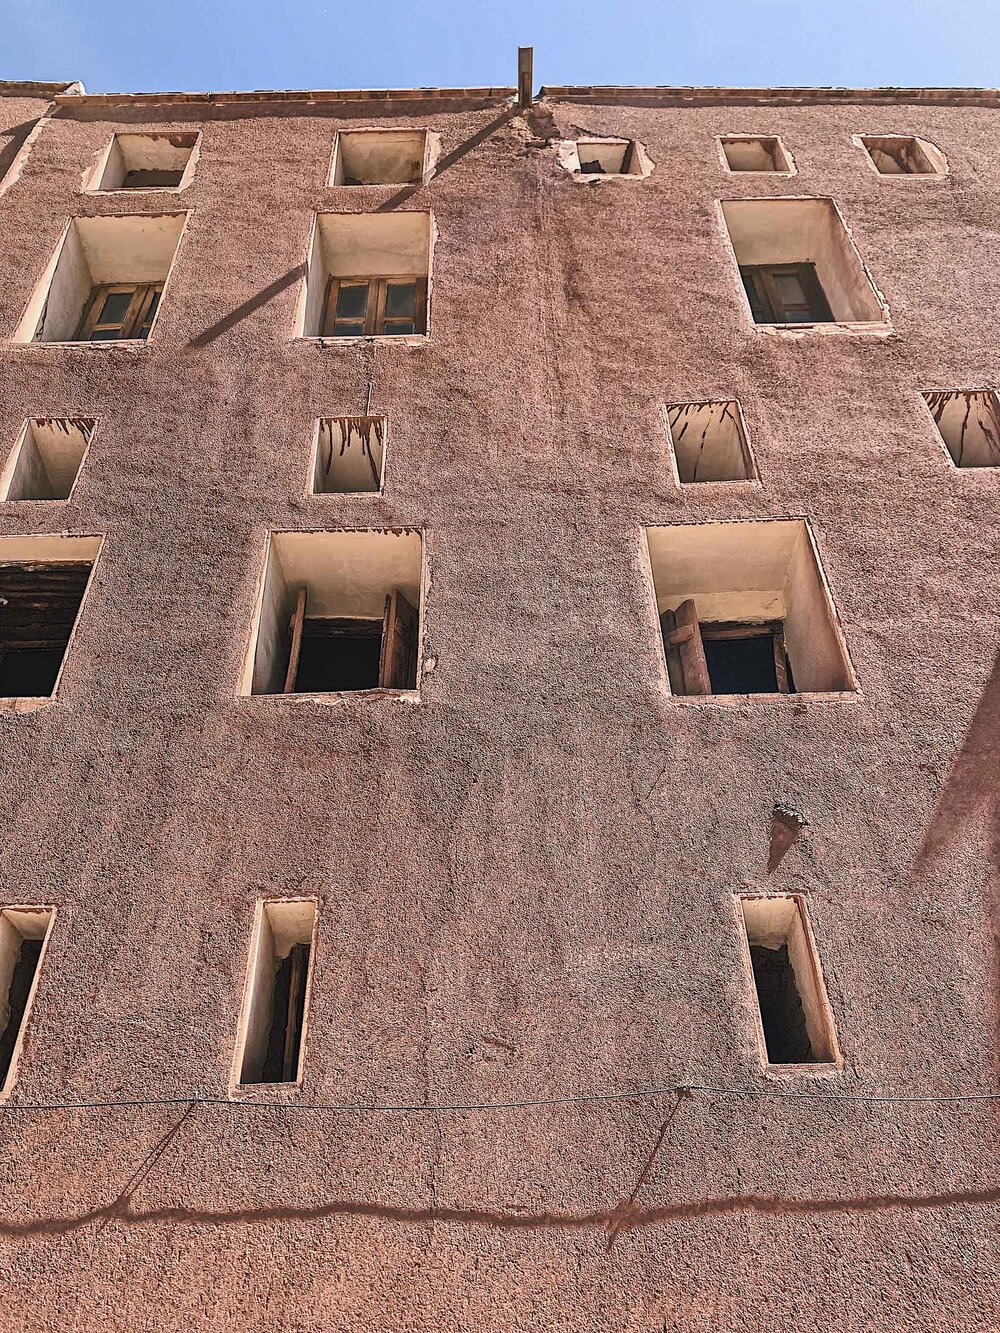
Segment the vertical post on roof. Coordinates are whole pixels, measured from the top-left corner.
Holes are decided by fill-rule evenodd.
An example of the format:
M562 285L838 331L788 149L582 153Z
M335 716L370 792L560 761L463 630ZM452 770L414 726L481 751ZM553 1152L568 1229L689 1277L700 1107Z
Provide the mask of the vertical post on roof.
M523 112L529 109L532 103L533 73L533 47L518 47L518 102L519 110Z

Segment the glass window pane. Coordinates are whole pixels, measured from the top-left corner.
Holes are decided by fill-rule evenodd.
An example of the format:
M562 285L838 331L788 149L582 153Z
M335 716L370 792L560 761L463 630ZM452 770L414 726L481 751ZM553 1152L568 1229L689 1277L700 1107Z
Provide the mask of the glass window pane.
M387 285L385 314L387 318L412 318L415 312L416 286L415 282L401 283L392 282Z
M338 294L336 313L337 320L344 319L363 320L365 316L368 296L368 283L363 284L341 285Z
M133 293L129 291L123 292L108 293L105 297L98 319L98 324L121 324L127 314Z
M397 320L385 322L383 328L383 334L393 335L410 334L415 333L415 326L412 320L407 321Z
M332 331L332 336L362 336L364 333L364 323L356 321L342 321L338 320L335 324Z
M146 314L144 320L144 325L148 326L153 322L158 306L161 293L158 291L154 293Z
M807 304L807 298L801 281L798 275L793 273L774 274L775 286L782 303L786 305L796 305L801 306Z
M102 329L95 329L89 336L88 341L98 341L117 340L120 336L120 327Z

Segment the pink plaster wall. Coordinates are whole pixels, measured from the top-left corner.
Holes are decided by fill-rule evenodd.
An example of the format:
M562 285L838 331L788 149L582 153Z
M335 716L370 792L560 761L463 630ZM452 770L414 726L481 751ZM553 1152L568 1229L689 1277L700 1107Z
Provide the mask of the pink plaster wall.
M0 453L13 446L25 415L95 415L100 423L71 503L0 506L0 533L101 532L107 539L56 702L26 716L0 715L0 867L3 901L59 905L12 1103L226 1096L255 899L313 893L321 900L304 1086L291 1102L479 1104L684 1084L845 1096L993 1091L996 1086L997 725L998 473L952 468L917 391L995 384L1000 376L1000 170L995 109L897 106L551 106L524 121L496 105L187 108L159 121L204 130L195 182L175 199L191 215L153 338L142 350L13 346L9 338L69 216L164 209L167 196L83 196L80 182L116 128L144 128L147 109L64 112L42 132L20 179L0 201ZM675 1098L431 1115L207 1106L190 1114L116 1220L93 1215L118 1197L184 1107L8 1112L0 1117L0 1265L8 1330L236 1330L590 1333L997 1328L997 1121L990 1102L894 1104L697 1094L682 1100L635 1202L645 1212L608 1247L608 1213L631 1194ZM668 697L645 562L644 523L808 515L862 689L849 701L809 705L788 696L679 706ZM235 696L269 529L419 526L429 565L419 706L357 696L326 705ZM298 273L315 209L377 207L398 192L324 187L336 127L381 123L437 129L446 157L493 123L494 131L397 206L433 209L438 225L428 345L320 348L290 340ZM834 196L891 311L897 337L765 336L751 326L719 220L718 199L774 194ZM846 1064L834 1077L763 1075L732 895L768 887L805 894ZM659 403L718 397L741 401L762 484L676 488ZM314 418L365 411L390 419L383 495L306 496ZM580 185L537 140L557 129L640 138L657 167L647 180ZM918 132L947 154L945 180L880 180L850 135ZM792 179L724 174L714 135L779 132L799 169ZM764 871L774 802L807 811L811 828L769 880Z

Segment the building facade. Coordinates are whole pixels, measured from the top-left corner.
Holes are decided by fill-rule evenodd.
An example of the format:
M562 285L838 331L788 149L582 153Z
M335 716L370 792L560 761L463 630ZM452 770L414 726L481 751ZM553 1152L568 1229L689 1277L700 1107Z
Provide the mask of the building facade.
M328 93L87 95L79 85L0 84L0 922L0 1240L7 1330L584 1330L997 1329L997 1032L1000 434L1000 171L993 90L546 89L526 107L511 88Z

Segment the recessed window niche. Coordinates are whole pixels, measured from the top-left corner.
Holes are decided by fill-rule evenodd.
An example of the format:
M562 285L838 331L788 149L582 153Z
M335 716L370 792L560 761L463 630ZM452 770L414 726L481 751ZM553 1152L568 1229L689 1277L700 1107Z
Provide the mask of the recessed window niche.
M808 527L804 520L745 520L651 527L645 531L671 692L676 696L716 696L809 693L839 695L857 689Z
M242 1086L258 1084L296 1084L301 1082L316 919L316 903L313 899L264 900L257 903L236 1051L237 1083Z
M679 481L683 485L707 482L727 482L752 480L755 474L738 403L733 400L666 404L665 414Z
M431 136L424 130L372 128L339 132L335 141L329 185L334 186L354 186L421 183L429 173L431 151L436 147L437 136Z
M119 191L176 190L189 184L196 162L199 137L197 132L116 134L92 178L89 189L99 192Z
M728 135L719 138L727 169L734 173L751 173L763 172L790 175L794 173L794 168L779 136Z
M839 1065L840 1059L833 1017L823 980L817 951L801 900L794 896L743 896L739 900L755 994L761 1052L765 1063L772 1066Z
M144 341L151 331L185 224L186 213L83 217L73 218L36 287L15 335L15 341L50 343Z
M758 326L838 325L870 331L888 331L888 312L880 299L833 201L827 198L778 198L721 201L722 212L753 319Z
M1000 466L1000 401L995 390L928 390L922 394L939 435L956 467L961 468L990 468Z
M417 690L422 572L422 539L416 530L321 531L272 533L240 692L256 695L328 696L347 692L383 690L410 691Z
M95 426L94 418L33 418L26 422L18 441L0 476L0 498L9 501L45 500L64 500L68 498L79 472Z
M13 1087L43 958L55 915L55 909L48 907L10 907L0 908L0 1100L5 1100Z
M314 494L337 494L381 491L382 484L386 431L386 418L377 416L325 417L317 422L311 489Z
M915 136L897 135L882 136L856 136L855 141L863 147L874 170L881 176L942 176L947 174L947 164L944 156L938 148L928 141Z

